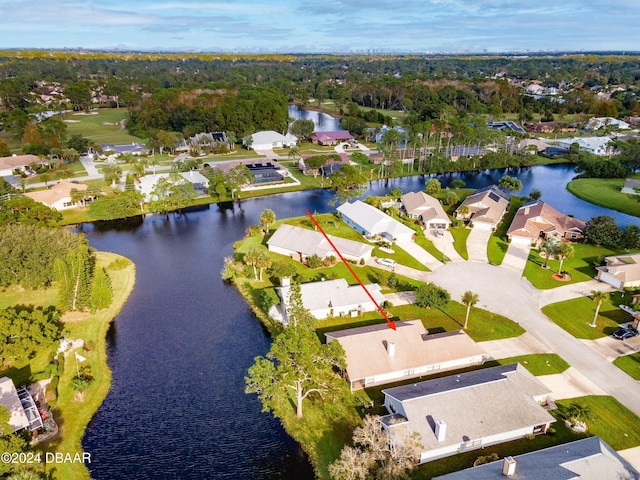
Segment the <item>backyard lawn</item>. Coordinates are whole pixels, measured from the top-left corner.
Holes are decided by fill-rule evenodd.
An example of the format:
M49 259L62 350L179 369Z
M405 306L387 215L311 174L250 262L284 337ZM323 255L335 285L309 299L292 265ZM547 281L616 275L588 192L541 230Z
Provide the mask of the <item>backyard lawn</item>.
M593 319L595 313L596 303L589 297L582 297L548 305L542 308L542 312L555 323L577 338L592 340L610 335L623 323L630 321L630 316L618 307L624 300L620 292L613 292L608 300L602 302L595 328L589 326Z
M567 186L567 190L579 198L588 202L638 217L640 217L640 195L633 195L621 193L620 191L624 184L624 179L579 178L571 181Z

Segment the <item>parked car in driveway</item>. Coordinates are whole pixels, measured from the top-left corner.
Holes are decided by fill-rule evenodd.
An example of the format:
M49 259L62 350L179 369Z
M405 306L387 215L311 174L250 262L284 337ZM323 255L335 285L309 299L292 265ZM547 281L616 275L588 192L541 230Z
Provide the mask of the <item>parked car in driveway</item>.
M617 330L613 333L613 337L622 340L638 335L638 331L634 329L629 327L630 328L621 328Z
M379 264L392 268L396 266L396 261L386 258L377 258L376 261Z

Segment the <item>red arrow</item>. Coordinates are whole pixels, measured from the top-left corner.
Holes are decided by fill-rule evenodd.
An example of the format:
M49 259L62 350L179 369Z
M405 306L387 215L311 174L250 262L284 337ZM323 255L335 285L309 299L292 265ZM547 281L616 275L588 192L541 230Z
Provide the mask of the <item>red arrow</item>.
M392 329L396 330L395 322L390 319L386 313L380 306L354 271L349 264L345 259L340 252L335 246L329 237L326 233L322 228L319 223L307 209L306 212L307 214L329 243L333 249L338 255L341 260L348 269L352 275L364 290L388 323L387 326Z

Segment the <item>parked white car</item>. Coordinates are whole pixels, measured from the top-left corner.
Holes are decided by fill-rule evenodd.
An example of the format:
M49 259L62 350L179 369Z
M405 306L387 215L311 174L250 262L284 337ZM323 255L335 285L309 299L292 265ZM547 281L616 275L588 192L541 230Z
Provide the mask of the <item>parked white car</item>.
M386 258L376 258L376 262L379 264L389 267L394 268L396 265L396 261Z

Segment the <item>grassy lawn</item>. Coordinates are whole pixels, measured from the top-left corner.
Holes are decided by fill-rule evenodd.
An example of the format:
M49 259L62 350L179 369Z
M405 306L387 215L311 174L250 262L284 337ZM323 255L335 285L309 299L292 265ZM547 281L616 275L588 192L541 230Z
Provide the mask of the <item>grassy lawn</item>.
M20 286L10 286L0 292L0 309L4 309L10 306L17 305L29 305L46 307L48 306L55 305L57 301L57 292L56 288L39 289L37 290L26 289Z
M470 229L465 227L459 228L451 228L450 231L453 237L454 242L453 244L455 249L461 257L468 261L468 257L469 259L467 248L467 239L471 231Z
M92 110L96 114L85 115L74 113L68 113L64 114L63 119L67 126L67 135L79 134L88 138L99 144L110 143L116 144L137 143L145 143L146 139L142 139L128 134L127 129L121 129L120 122L128 119L128 108L122 108L118 109L104 109Z
M506 213L494 232L492 234L489 239L487 247L487 253L489 262L494 265L499 265L502 263L508 247L507 239L506 235L509 227L510 226L517 211L525 201L525 198L512 196Z
M404 250L397 245L395 245L391 248L395 251L391 254L383 251L378 247L376 247L373 252L373 256L380 258L390 258L394 260L399 264L419 270L424 271L429 271L429 269Z
M640 353L634 353L634 354L622 356L617 358L613 363L615 365L633 378L640 381Z
M524 270L524 275L537 289L549 289L561 286L570 283L576 283L591 280L595 274L594 264L600 264L601 258L612 255L620 254L624 252L588 244L574 244L574 256L565 260L563 263L562 269L570 274L571 280L567 282L560 281L553 279L553 274L558 272L559 262L554 259L550 259L548 263L549 269L542 268L546 260L540 256L537 250L531 250L527 263Z
M39 447L42 451L72 453L82 451L81 441L86 427L105 397L110 387L111 373L107 364L105 336L112 320L122 308L134 286L135 280L135 266L130 261L125 268L117 269L109 268L113 261L121 257L112 253L98 252L98 265L106 267L112 282L114 293L114 299L111 306L92 314L66 315L63 319L70 338L82 338L93 345L93 350L81 352L89 360L84 364L90 366L94 380L80 399L75 396L70 383L76 371L72 354L67 356L64 373L60 380L57 404L53 411L60 430L59 435L45 445ZM89 472L83 464L64 463L47 466L48 472L56 478L89 478Z
M624 184L624 179L579 178L571 181L567 186L567 190L579 198L588 202L638 217L640 217L640 196L620 193L620 191Z
M501 365L506 365L514 363L520 363L531 373L536 376L555 374L561 373L568 369L570 365L554 352L549 354L533 354L506 358L497 360L497 363Z
M595 313L596 304L590 297L582 297L552 304L543 307L542 312L555 323L577 338L592 340L610 335L618 328L620 323L629 322L630 316L618 307L624 300L619 292L614 292L607 301L602 302L595 328L589 326Z

